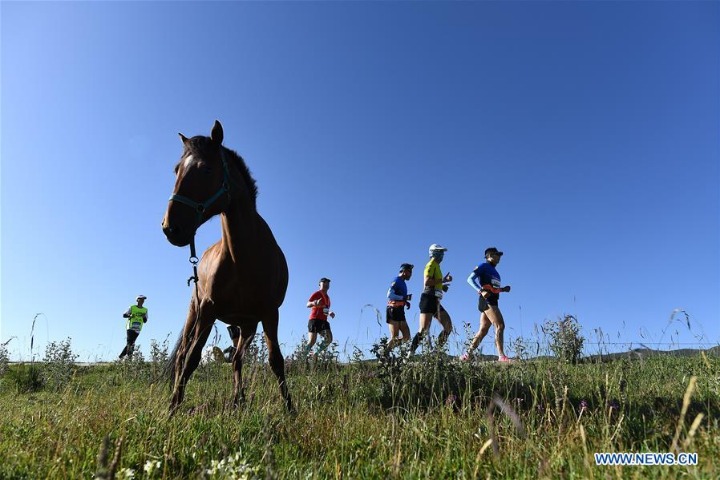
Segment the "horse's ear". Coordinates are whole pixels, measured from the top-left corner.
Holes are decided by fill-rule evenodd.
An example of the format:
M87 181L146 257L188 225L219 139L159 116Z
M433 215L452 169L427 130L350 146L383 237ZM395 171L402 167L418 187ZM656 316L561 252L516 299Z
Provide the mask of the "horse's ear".
M212 129L211 136L211 141L218 146L222 145L224 135L222 126L220 122L216 120Z
M189 141L190 140L181 133L178 133L178 134L184 145L187 145Z

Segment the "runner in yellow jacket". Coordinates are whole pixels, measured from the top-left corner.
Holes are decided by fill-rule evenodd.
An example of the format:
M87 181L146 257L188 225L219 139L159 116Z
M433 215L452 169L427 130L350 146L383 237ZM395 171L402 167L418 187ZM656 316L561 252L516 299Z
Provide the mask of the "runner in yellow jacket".
M127 311L122 316L127 319L126 325L127 335L127 339L125 347L119 356L121 359L127 355L132 356L136 339L137 339L143 326L148 321L148 309L143 306L146 297L143 295L140 295L136 298L137 304L129 307Z

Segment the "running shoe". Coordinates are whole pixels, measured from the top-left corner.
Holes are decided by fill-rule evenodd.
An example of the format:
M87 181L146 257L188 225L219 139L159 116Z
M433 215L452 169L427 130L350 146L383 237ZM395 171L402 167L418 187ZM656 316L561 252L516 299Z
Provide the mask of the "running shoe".
M514 360L506 356L499 356L498 360L499 362L508 363L513 363L514 361Z
M471 356L467 351L460 356L460 360L465 362L470 360L471 358Z

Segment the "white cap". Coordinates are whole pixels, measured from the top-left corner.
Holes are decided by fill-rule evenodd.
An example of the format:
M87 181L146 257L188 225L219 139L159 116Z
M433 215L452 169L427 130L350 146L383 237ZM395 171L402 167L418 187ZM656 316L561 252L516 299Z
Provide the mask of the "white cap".
M442 246L438 244L431 244L429 248L429 255L431 255L432 256L434 252L443 252L448 250L447 248Z
M138 295L136 299L137 300L143 299L143 300L147 298L146 296L142 295Z

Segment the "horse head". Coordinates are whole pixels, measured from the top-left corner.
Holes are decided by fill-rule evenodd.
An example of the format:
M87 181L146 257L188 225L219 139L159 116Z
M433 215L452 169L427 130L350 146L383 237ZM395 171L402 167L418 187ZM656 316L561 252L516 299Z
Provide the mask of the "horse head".
M222 146L223 138L223 127L216 119L210 137L198 136L187 138L181 132L179 135L183 144L183 152L179 162L175 166L176 181L162 224L163 231L169 242L176 246L185 246L189 244L200 226L213 216L225 211L231 200L231 180L228 162L229 151Z

